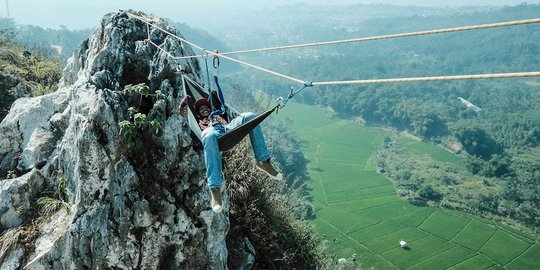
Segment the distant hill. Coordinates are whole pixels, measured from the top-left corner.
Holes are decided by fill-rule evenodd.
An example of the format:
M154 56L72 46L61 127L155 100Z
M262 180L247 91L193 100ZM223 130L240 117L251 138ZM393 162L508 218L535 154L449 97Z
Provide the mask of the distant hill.
M73 51L77 48L81 41L91 33L94 29L76 30L71 30L64 26L59 29L42 28L42 27L30 25L21 25L12 20L12 19L0 18L0 28L7 29L11 29L12 33L11 40L24 46L28 50L39 50L41 54L50 57L59 57L65 59L72 55Z

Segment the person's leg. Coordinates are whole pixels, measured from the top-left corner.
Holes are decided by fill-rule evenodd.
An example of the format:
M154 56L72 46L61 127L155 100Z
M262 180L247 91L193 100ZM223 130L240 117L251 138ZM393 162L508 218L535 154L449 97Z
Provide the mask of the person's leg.
M209 127L202 131L202 141L204 148L204 153L206 168L206 175L208 179L208 184L209 188L221 188L222 184L222 170L221 156L217 139L220 133L213 127Z
M262 128L258 124L250 133L250 139L256 162L256 167L265 173L269 176L276 179L282 180L283 178L281 174L274 169L270 161L270 154L267 146L265 142L263 133ZM242 114L231 121L231 123L226 127L231 129L236 127L254 118L256 114L250 113L242 113Z
M270 158L270 154L267 146L265 142L261 126L257 125L250 133L250 139L255 158L257 162L268 160ZM227 129L232 129L254 118L256 115L252 113L248 112L247 113L243 113L239 116L234 119L227 125Z

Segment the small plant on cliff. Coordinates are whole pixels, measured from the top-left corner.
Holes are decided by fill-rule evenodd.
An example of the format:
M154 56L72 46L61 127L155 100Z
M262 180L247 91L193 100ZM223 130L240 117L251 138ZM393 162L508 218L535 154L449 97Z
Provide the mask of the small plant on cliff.
M139 104L140 105L141 105L143 96L144 97L150 96L154 96L158 99L162 99L166 97L165 96L160 90L156 90L154 94L151 94L149 88L146 84L142 83L134 85L130 84L129 84L124 87L124 94L128 94L133 93L140 95Z
M6 179L10 179L18 177L17 176L16 171L11 170L7 172Z
M32 90L32 96L40 96L45 95L51 93L55 91L55 87L51 86L46 86L40 85L38 86Z
M142 101L142 98L149 95L149 87L143 83L139 84L137 84L135 85L129 84L124 87L124 94L135 93L140 95L139 105Z
M56 188L54 192L45 192L46 196L38 198L37 203L40 207L40 210L44 215L49 216L63 208L69 213L70 211L70 206L68 202L69 200L67 192L67 179L63 176L59 176L57 179L57 183Z
M153 133L158 134L161 128L161 123L157 120L153 120L149 121L146 114L138 112L138 109L134 107L129 107L127 110L128 116L128 120L121 121L119 124L120 132L125 137L127 148L130 150L138 148L142 145L141 139L142 135L141 132L150 129ZM148 86L142 84L132 85L130 84L125 86L124 91L125 94L133 93L140 94L139 107L142 102L142 98L151 95L160 98L164 96L159 90L154 94L150 94Z

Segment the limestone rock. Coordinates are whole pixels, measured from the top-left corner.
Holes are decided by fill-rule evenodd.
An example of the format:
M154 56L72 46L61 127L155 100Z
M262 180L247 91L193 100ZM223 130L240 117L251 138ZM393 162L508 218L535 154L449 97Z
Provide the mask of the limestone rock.
M0 269L95 269L227 269L227 251L225 240L229 227L228 208L219 215L209 210L209 195L204 172L202 153L192 147L190 133L185 121L177 112L182 90L180 75L176 70L182 70L196 80L201 81L200 66L196 59L173 60L166 54L147 42L147 24L122 11L105 15L95 33L85 41L68 61L57 91L41 97L18 99L0 126L0 179L12 171L20 177L0 180L0 199L1 229L19 227L26 238L34 242L13 246L0 263ZM159 134L139 130L142 147L130 150L120 131L119 122L130 119L127 107L136 107L151 120L160 120L161 128ZM162 48L177 56L193 55L191 48L153 26L150 30L152 39L160 43ZM40 196L51 196L67 203L68 207L64 207L47 217L40 217L38 206L34 203ZM153 94L158 90L166 96L159 98L155 96L142 98L136 94L127 94L122 91L125 85L145 83ZM133 12L174 33L174 29L161 19L138 12Z
M0 233L7 229L20 226L22 222L22 213L26 210L30 209L34 198L42 188L44 180L40 173L36 170L35 170L22 176L12 179L0 180Z

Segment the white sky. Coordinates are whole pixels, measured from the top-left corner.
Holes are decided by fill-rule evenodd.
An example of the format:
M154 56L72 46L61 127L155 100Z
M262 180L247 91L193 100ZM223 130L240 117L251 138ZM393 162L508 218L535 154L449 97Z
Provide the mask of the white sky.
M206 18L211 19L223 14L236 13L240 16L244 13L254 9L259 9L301 3L307 3L317 5L342 5L366 3L380 3L402 5L440 6L438 7L473 5L479 6L492 5L502 6L519 4L525 2L539 4L540 0L372 0L368 1L360 0L188 0L163 0L159 1L141 0L54 0L45 1L38 0L0 0L0 17L7 17L6 3L9 4L10 17L20 24L29 24L49 28L58 28L61 24L71 29L95 28L104 14L122 9L130 9L140 10L152 13L160 17L172 19L179 22L183 22L196 27Z

